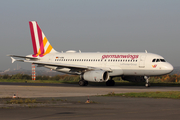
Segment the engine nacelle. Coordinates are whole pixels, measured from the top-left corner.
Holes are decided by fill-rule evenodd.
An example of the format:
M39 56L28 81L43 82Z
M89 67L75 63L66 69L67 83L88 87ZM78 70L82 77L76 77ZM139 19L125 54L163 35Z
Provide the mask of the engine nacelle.
M105 82L109 79L109 75L107 71L97 70L95 71L89 71L85 72L82 76L84 80L94 82Z
M145 81L144 76L122 76L121 78L124 80L134 82L144 82Z

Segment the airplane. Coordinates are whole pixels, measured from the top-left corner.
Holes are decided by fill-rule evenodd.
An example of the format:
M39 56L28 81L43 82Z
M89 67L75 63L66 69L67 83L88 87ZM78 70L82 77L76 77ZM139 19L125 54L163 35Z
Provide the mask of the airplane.
M30 33L31 33L32 43L34 54L29 55L25 56L13 55L8 55L12 58L12 63L16 61L30 63L35 64L39 67L43 67L60 72L69 74L80 75L79 86L87 86L89 82L106 82L106 86L115 86L115 81L111 79L114 77L120 77L124 80L129 81L138 81L145 82L145 87L150 87L149 80L150 76L155 76L164 75L169 73L173 71L173 67L170 63L166 62L162 56L152 53L148 53L147 51L143 52L80 52L82 51L77 52L73 50L69 50L65 52L57 52L51 45L36 21L29 21Z

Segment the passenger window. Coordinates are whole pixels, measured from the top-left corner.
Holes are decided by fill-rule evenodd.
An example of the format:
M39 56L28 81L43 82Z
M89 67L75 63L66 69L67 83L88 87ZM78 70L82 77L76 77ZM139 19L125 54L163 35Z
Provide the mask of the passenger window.
M156 60L157 59L153 59L152 62L155 62Z

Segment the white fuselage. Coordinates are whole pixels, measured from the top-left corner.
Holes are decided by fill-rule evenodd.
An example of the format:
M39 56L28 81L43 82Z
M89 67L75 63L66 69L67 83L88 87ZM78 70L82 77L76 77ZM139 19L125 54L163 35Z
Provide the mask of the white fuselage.
M130 53L114 52L110 53L110 52L99 53L101 52L93 53L81 53L80 51L78 53L72 50L70 50L64 53L63 52L59 53L53 48L40 28L36 21L29 21L29 25L31 34L33 50L33 54L26 56L12 55L8 55L12 58L12 63L15 61L32 63L37 65L40 67L45 67L53 70L70 74L75 74L80 75L79 86L88 86L88 81L93 82L106 82L106 86L114 86L115 82L111 79L116 76L121 76L124 80L133 81L146 81L146 87L150 86L148 82L149 75L150 76L163 75L172 72L173 66L169 63L165 61L163 57L156 54L150 53L144 52L146 53L138 53L134 52L134 53L128 52Z
M104 70L109 71L109 75L112 76L119 76L123 75L132 76L150 76L161 75L169 73L173 70L173 66L169 63L165 61L163 57L156 54L150 53L122 53L118 52L108 53L110 52L102 53L98 53L100 52L94 53L83 53L71 52L61 53L57 52L55 53L47 54L47 55L39 59L41 60L39 61L46 62L66 64L69 64L70 66L74 65L85 66L96 68L102 68L102 70ZM43 66L45 67L56 70L62 72L73 74L73 72L71 69L62 67L60 68L49 66Z

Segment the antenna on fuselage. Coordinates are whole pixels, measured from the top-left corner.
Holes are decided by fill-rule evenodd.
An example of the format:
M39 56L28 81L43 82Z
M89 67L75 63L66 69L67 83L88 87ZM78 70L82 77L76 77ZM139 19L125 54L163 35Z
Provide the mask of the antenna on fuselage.
M146 49L145 52L146 53L148 53Z

